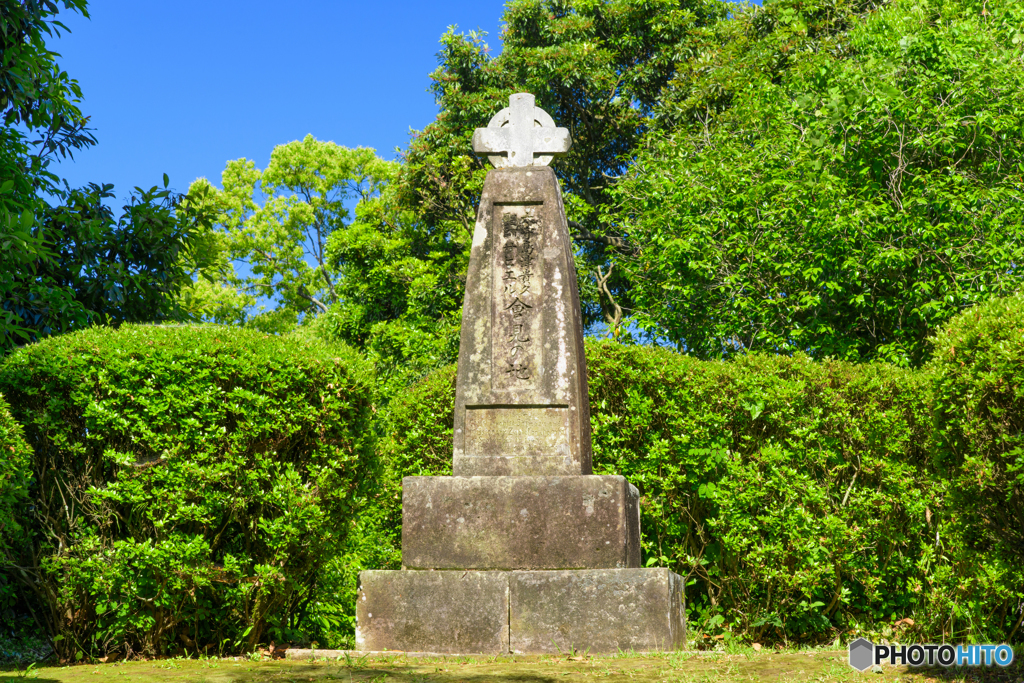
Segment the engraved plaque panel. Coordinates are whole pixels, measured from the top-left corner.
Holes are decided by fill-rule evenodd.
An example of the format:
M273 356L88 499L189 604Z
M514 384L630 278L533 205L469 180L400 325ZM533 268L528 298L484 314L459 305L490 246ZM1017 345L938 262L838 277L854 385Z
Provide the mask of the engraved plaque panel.
M520 390L533 388L541 372L542 318L540 308L543 301L543 260L541 256L544 243L543 223L538 216L539 205L502 205L495 207L492 229L495 241L493 253L492 342L492 379L495 390Z
M545 456L568 455L569 410L566 406L517 407L467 407L465 421L466 430L465 443L466 456Z

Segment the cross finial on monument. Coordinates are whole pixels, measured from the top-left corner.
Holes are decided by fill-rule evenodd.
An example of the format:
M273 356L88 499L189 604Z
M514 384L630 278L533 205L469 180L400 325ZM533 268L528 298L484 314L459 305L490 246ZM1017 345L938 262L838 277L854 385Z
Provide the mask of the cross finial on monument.
M535 105L535 96L526 92L510 95L508 107L503 109L490 120L488 127L476 129L473 136L473 148L476 153L486 155L494 168L540 166L548 165L554 156L564 154L569 150L571 143L568 129L556 127L550 115Z

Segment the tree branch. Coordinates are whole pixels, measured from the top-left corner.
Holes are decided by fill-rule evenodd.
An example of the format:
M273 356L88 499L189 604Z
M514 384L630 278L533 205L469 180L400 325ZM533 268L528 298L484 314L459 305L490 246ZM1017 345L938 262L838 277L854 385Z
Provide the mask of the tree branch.
M599 292L603 293L608 299L610 303L609 307L602 306L606 321L613 336L618 337L618 328L622 319L622 308L616 301L609 288L607 283L612 274L614 264L610 263L606 274L602 273L601 266L597 266L597 283ZM613 313L608 313L610 309Z
M580 239L602 243L616 247L626 247L627 243L623 238L595 235L591 232L579 222L570 220L568 223L569 227L576 229L579 233Z
M299 296L307 300L319 308L322 313L326 313L328 309L324 304L314 297L307 292L306 288L303 286L298 289Z

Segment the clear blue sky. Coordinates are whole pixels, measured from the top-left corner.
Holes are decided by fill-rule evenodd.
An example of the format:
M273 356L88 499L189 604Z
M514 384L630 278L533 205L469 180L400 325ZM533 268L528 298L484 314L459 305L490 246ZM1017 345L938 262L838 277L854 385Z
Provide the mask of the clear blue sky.
M437 108L427 90L442 33L454 23L462 30L487 30L489 43L497 47L503 0L450 0L417 2L406 0L298 0L290 3L229 0L178 0L162 3L134 0L92 0L89 20L67 12L60 17L71 31L48 45L62 55L57 62L83 86L82 112L90 117L99 144L54 169L74 186L91 181L113 183L120 198L132 187L157 185L166 171L174 188L183 192L195 178L205 176L218 185L227 160L245 157L264 167L274 146L309 135L347 146L371 146L386 158L394 158L394 148L407 146L410 128L422 128L433 120Z
M99 144L53 170L77 187L91 181L113 183L119 198L125 198L132 187L158 185L166 172L174 189L184 192L194 179L205 176L219 186L221 172L228 160L246 157L263 169L274 146L310 135L351 147L367 145L389 160L409 142L409 128L423 129L437 114L427 76L436 68L440 37L451 24L463 31L483 29L495 51L501 48L498 33L505 0L297 0L287 3L253 0L181 0L159 3L142 0L91 0L89 20L65 11L60 17L71 31L48 45L62 55L57 62L83 86L82 112L89 116Z

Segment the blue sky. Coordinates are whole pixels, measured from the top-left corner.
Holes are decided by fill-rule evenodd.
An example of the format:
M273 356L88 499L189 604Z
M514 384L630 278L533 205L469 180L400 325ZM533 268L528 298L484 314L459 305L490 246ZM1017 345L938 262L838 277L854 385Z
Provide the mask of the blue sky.
M351 147L366 145L388 160L408 144L410 128L420 129L433 120L437 109L427 89L442 35L451 24L463 31L483 29L492 48L500 49L499 30L505 0L299 0L286 4L261 0L178 0L162 3L134 0L91 0L89 20L65 11L60 17L71 31L48 45L62 55L57 63L83 86L82 110L90 119L99 144L53 169L75 187L90 182L113 183L119 198L125 198L132 187L158 185L166 172L174 189L182 192L197 177L206 177L220 186L220 174L228 160L246 157L263 169L274 146L310 135Z
M395 158L394 148L407 146L410 128L422 128L435 118L436 107L427 89L443 32L454 23L463 31L484 29L491 44L497 46L503 0L410 1L406 0L339 1L299 0L288 4L237 0L178 0L168 3L115 0L92 0L89 20L67 12L60 17L72 32L48 43L61 56L58 64L83 86L82 110L90 119L99 144L54 169L74 186L92 181L113 183L120 198L134 186L160 185L163 172L169 174L172 187L183 192L195 178L205 176L218 185L226 161L246 156L264 168L273 147L308 135L347 146L370 146L385 158Z

